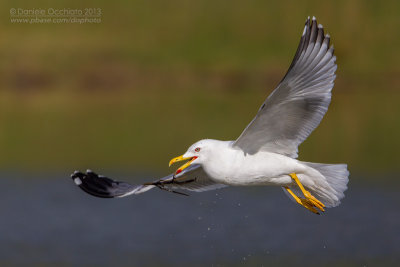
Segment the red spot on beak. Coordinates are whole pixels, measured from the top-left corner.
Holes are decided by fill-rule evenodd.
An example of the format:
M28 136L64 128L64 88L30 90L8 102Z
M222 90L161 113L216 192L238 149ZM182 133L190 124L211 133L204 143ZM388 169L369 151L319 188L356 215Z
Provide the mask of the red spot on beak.
M183 170L180 169L179 168L176 172L176 174L178 174Z

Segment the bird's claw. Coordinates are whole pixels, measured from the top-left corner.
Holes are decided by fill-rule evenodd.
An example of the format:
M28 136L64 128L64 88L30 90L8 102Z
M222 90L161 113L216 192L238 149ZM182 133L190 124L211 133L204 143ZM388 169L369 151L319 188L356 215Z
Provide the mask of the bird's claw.
M307 209L314 213L319 215L320 214L318 210L314 207L316 207L318 208L319 207L313 204L315 203L313 203L309 200L304 198L300 198L300 199L301 204L300 202L299 204L303 206Z
M319 209L320 210L324 212L325 211L324 208L326 206L312 195L311 194L310 192L306 191L305 190L305 195L304 195L306 198L307 202L308 202Z
M311 194L309 191L305 190L303 186L300 182L296 174L294 173L290 174L291 177L296 183L298 185L304 196L304 198L300 198L295 195L288 187L285 187L288 192L293 196L297 203L298 203L306 208L312 212L316 214L320 214L318 210L316 209L318 209L323 212L325 211L324 209L325 205Z

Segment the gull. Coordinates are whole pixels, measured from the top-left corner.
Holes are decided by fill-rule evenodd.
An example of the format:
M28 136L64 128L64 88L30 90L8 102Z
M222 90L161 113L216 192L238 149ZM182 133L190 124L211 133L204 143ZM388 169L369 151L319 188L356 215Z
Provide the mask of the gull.
M318 214L328 208L338 206L347 187L349 173L346 164L325 164L297 161L299 146L319 124L327 110L331 100L331 93L334 83L337 66L333 46L329 46L330 40L329 34L324 34L323 26L313 17L307 19L295 56L286 74L276 88L260 107L255 117L235 141L224 141L208 139L201 140L191 145L183 155L174 158L169 162L170 166L176 162L188 161L173 173L158 180L140 185L135 185L101 176L87 169L86 173L75 171L71 176L77 186L89 194L99 197L108 198L122 197L143 193L151 189L156 188L185 195L181 190L200 192L231 186L279 186L293 200L313 213Z

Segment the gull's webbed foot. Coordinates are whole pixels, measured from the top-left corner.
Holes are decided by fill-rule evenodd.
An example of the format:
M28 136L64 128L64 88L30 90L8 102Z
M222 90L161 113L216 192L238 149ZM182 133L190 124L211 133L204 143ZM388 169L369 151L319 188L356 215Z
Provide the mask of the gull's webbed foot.
M325 205L320 201L313 196L309 191L305 190L305 189L299 180L296 174L291 172L290 176L296 183L299 187L303 194L305 198L300 198L295 195L288 187L284 187L293 198L294 198L296 202L303 206L312 212L316 214L320 214L316 208L323 212L325 211L324 209Z
M296 197L298 196L294 194L292 190L287 187L284 187L288 192L294 199L296 202L306 208L312 212L316 214L321 214L315 208L316 206L311 203L308 199Z

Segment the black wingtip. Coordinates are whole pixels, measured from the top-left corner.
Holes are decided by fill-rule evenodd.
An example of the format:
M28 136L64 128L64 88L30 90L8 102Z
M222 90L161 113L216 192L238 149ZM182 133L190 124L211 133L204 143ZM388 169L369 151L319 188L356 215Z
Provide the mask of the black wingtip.
M128 194L137 188L137 186L133 186L127 183L123 182L115 181L111 179L104 176L100 176L88 169L85 174L79 171L74 171L71 177L75 184L84 191L89 194L97 197L104 198L111 198L120 197Z
M71 176L71 177L76 185L80 186L82 184L82 180L85 178L83 173L82 173L78 171L74 171L73 175L72 173Z

